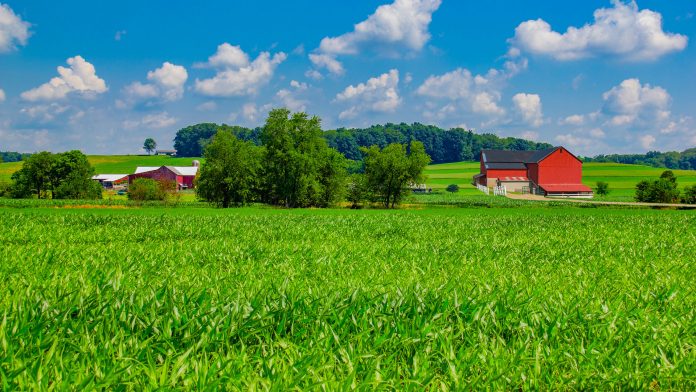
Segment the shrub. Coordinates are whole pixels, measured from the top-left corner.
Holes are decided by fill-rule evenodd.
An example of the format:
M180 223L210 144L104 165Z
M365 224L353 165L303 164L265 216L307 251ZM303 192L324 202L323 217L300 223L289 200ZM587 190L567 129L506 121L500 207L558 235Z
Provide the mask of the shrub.
M171 200L178 201L178 194L176 194L176 186L173 181L157 181L153 179L145 178L137 178L129 185L128 194L128 199L136 201L173 201Z
M598 195L602 195L600 196L607 195L609 192L609 185L607 182L603 181L599 181L596 183L596 187L595 192Z
M636 191L635 200L641 202L664 203L673 203L679 201L679 191L677 188L676 176L670 171L665 171L658 180L650 181L644 180L639 182L636 186Z
M684 194L682 198L682 203L689 204L696 204L696 185L691 185L693 186L688 186L684 188Z
M456 193L459 191L459 186L456 184L451 184L447 186L446 190L447 192Z

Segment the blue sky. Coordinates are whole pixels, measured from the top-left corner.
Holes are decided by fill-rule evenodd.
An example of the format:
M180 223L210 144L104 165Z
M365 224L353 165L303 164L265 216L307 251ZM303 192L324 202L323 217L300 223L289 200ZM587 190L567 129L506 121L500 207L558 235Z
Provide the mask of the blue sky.
M36 151L78 149L94 154L139 153L145 137L154 137L161 147L170 147L177 129L200 121L255 126L262 125L269 109L283 106L321 116L325 129L391 122L418 122L528 138L566 146L579 154L644 152L650 150L681 150L696 146L696 54L694 47L696 2L690 1L584 1L580 2L413 0L342 2L294 1L203 1L0 1L0 150Z

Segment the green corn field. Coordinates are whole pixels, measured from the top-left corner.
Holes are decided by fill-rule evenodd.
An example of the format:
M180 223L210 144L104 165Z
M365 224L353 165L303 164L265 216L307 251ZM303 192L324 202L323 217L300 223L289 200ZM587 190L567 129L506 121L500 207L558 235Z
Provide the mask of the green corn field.
M696 216L693 211L566 207L538 208L517 204L510 208L434 208L396 210L282 210L256 207L232 210L205 208L112 208L0 208L0 382L5 390L155 389L262 390L312 389L547 390L624 389L687 390L696 388Z

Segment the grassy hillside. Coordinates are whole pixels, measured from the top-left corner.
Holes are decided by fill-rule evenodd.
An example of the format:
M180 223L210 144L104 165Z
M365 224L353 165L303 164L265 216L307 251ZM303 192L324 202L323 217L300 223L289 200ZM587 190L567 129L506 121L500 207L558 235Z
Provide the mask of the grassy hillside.
M164 165L181 166L190 166L194 159L202 160L199 158L183 158L164 156L118 155L93 155L88 157L89 161L96 168L96 173L103 174L129 174L134 172L137 166L160 166ZM10 177L13 173L21 168L22 162L12 162L10 163L4 163L0 164L0 181L9 181Z
M603 199L613 200L632 200L635 192L635 186L639 181L656 179L666 169L639 165L632 165L612 163L585 163L583 167L583 183L594 188L597 181L605 181L609 183L610 194ZM459 192L476 194L478 191L470 185L473 176L479 172L479 162L459 162L427 166L426 173L429 178L426 183L434 189L443 189L450 184L457 184L463 189ZM673 170L677 178L680 188L696 184L696 170Z

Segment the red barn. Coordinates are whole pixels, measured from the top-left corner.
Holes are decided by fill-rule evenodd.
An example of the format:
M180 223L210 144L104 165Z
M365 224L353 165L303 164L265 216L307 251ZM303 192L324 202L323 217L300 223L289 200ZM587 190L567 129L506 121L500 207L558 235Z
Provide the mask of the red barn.
M194 166L186 167L165 166L157 167L137 167L134 174L129 175L129 183L131 183L137 178L148 178L160 181L171 181L177 184L177 189L182 189L193 188L193 183L199 167L194 164Z
M582 161L563 147L556 147L550 149L530 151L482 150L480 160L480 174L473 177L475 183L491 187L492 186L505 185L508 191L517 192L527 192L551 196L593 197L592 189L582 184Z

